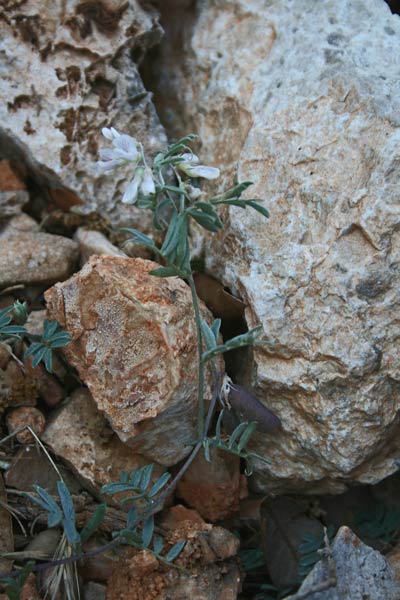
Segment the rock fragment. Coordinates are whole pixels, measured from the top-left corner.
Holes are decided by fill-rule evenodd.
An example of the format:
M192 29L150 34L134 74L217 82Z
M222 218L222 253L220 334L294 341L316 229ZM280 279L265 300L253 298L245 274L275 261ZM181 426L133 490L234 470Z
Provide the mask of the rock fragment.
M0 288L5 288L19 283L51 285L57 281L61 281L70 276L74 269L78 258L78 244L72 240L59 236L42 233L21 232L10 237L0 239Z
M245 477L240 474L240 458L221 451L211 451L211 462L206 461L203 451L199 453L178 484L176 492L178 497L182 499L191 507L195 508L203 518L209 522L214 522L231 517L239 508L240 501L247 493Z
M166 539L167 547L182 539L186 539L186 545L176 560L177 564L185 567L185 571L179 571L174 568L163 568L155 557L147 551L140 552L116 566L108 582L107 591L107 600L122 600L126 598L126 590L129 589L129 600L141 600L145 598L163 600L170 598L177 600L186 600L191 597L197 600L235 600L240 590L241 580L239 569L233 557L237 552L239 541L234 535L222 528L206 524L196 517L192 521L188 513L193 511L187 511L183 520L166 519L172 528L167 533Z
M366 598L377 600L397 600L400 596L400 584L396 579L393 569L385 558L377 551L367 546L347 527L342 527L337 534L332 545L331 557L326 560L320 560L314 567L310 574L306 577L297 594L289 596L284 600L294 600L302 598L306 592L309 600L341 600L346 597L355 600L362 600ZM312 590L333 577L334 579L333 585L322 591L312 593Z
M6 421L9 432L11 434L20 430L16 435L16 439L23 444L28 444L34 442L35 439L31 432L25 427L29 427L33 430L37 437L41 437L45 429L46 421L43 413L34 407L25 406L23 407L15 408L7 413Z
M51 413L46 430L42 437L43 441L48 444L55 453L66 461L91 488L97 490L103 484L119 480L120 472L125 471L130 472L148 463L144 457L134 453L130 447L122 443L97 408L90 393L87 389L82 388L74 391L69 401ZM161 469L156 467L155 472L161 475Z
M81 265L82 265L93 255L101 255L127 257L125 253L111 243L102 232L90 230L80 227L76 232L74 238L78 242L80 247Z
M10 165L10 161L2 159L4 160L0 160L0 221L4 219L17 215L21 212L22 207L28 202L29 196L24 183L16 174L12 169Z
M189 453L192 442L196 435L197 403L197 346L194 317L189 287L179 278L159 279L148 273L159 265L142 259L101 256L92 256L80 272L65 282L54 286L45 294L49 315L57 320L70 334L73 340L62 350L70 363L77 368L81 378L87 385L98 407L104 414L119 437L136 451L166 466L175 464ZM210 398L210 382L206 382L205 397Z

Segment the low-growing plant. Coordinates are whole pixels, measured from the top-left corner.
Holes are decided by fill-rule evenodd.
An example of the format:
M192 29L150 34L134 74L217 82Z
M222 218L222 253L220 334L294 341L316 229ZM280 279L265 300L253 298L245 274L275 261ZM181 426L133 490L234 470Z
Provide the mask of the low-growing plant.
M36 367L42 360L48 372L52 372L53 368L53 351L66 345L70 342L71 338L69 334L61 329L57 321L44 320L42 335L38 335L29 333L24 326L28 318L26 304L18 301L0 311L0 343L6 344L16 339L25 340L30 344L24 355L25 359L32 355L32 366Z
M162 562L172 566L184 546L184 540L179 541L165 552L162 538L155 532L154 517L199 452L204 449L206 459L210 461L210 448L217 448L244 458L251 473L251 459L267 460L248 450L248 445L257 427L257 421L242 422L229 434L222 432L223 411L229 408L220 389L222 380L218 370L217 357L226 352L260 342L261 326L221 343L219 333L222 320L216 318L211 324L202 318L191 262L189 223L194 222L208 232L217 233L224 227L218 211L220 206L257 210L265 218L269 213L259 200L242 198L242 194L253 184L249 181L238 182L225 191L208 197L199 185L199 179L215 180L220 174L219 169L203 165L189 146L198 136L190 134L169 146L166 151L158 152L151 161L145 156L142 144L129 135L119 133L113 128L104 128L101 133L114 144L112 148L101 149L99 167L108 173L122 165L132 165L132 174L122 198L123 203L136 205L152 212L154 229L163 235L163 242L159 247L150 236L136 229L124 228L123 232L131 237L127 241L142 245L151 250L162 264L149 273L156 277L180 277L190 286L197 336L198 362L197 398L198 402L197 439L193 441L193 449L172 482L168 473L152 483L153 465L148 465L131 473L122 473L119 481L103 486L102 493L108 495L125 494L120 503L132 503L127 513L126 527L114 534L111 542L96 550L97 553L119 542L152 552ZM47 512L49 527L62 525L66 538L73 549L73 556L49 563L46 567L69 563L85 557L82 553L82 544L96 530L105 514L106 504L100 504L91 518L81 530L77 530L72 498L63 481L58 484L58 502L43 489L36 486L37 495L30 498ZM25 356L32 356L34 366L43 360L47 370L52 371L52 351L66 344L71 338L53 321L45 321L43 336L29 335L21 324L11 325L15 308L9 307L0 314L0 340L15 337L26 338L31 344ZM204 396L205 384L205 371L209 367L213 376L214 391L206 413ZM224 407L219 414L214 435L208 434L219 398Z

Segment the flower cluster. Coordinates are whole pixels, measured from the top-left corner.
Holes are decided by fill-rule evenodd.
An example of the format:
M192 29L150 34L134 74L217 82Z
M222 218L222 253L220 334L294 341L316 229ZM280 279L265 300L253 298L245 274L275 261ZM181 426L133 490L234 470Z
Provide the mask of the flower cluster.
M102 128L102 135L113 143L113 148L104 148L99 151L100 158L98 164L102 172L108 172L124 165L131 163L133 168L133 177L127 186L121 201L126 204L134 204L140 196L146 197L154 195L157 190L157 179L154 175L153 170L147 165L142 146L133 136L120 133L114 128ZM196 178L216 179L220 173L219 169L201 164L199 158L191 152L187 152L174 156L174 166L177 172L184 176L195 179ZM201 196L201 191L197 188L188 184L186 188L193 199Z

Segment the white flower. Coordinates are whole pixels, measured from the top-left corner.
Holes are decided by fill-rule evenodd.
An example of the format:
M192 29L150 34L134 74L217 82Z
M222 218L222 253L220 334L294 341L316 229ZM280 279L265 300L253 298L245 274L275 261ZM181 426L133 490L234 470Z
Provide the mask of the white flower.
M126 134L120 134L115 128L103 128L102 133L105 137L113 142L114 148L100 149L99 153L100 157L98 164L103 171L108 171L127 163L128 162L132 162L137 163L141 156L136 139Z
M202 165L199 164L200 160L195 154L189 153L185 153L178 156L183 160L176 164L176 168L191 177L195 178L200 177L205 178L210 180L215 179L220 176L220 171L218 168Z
M143 174L142 182L140 188L141 193L146 196L149 195L154 194L156 191L155 184L153 178L152 170L148 167L146 167Z
M154 194L156 191L151 169L148 167L138 167L136 170L135 175L133 179L128 185L123 195L122 202L126 204L134 204L140 192L144 195Z
M200 189L189 184L185 188L191 200L194 201L198 200L201 196L206 195Z

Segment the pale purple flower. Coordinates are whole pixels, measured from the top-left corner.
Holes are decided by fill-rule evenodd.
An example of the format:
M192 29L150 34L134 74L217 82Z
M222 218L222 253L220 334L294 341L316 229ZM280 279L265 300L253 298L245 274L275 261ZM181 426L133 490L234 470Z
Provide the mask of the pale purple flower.
M195 154L189 153L185 153L178 156L182 159L182 160L176 164L176 168L184 173L190 177L196 178L198 177L205 178L210 180L215 179L220 176L220 170L217 168L203 165L199 164L200 160Z

